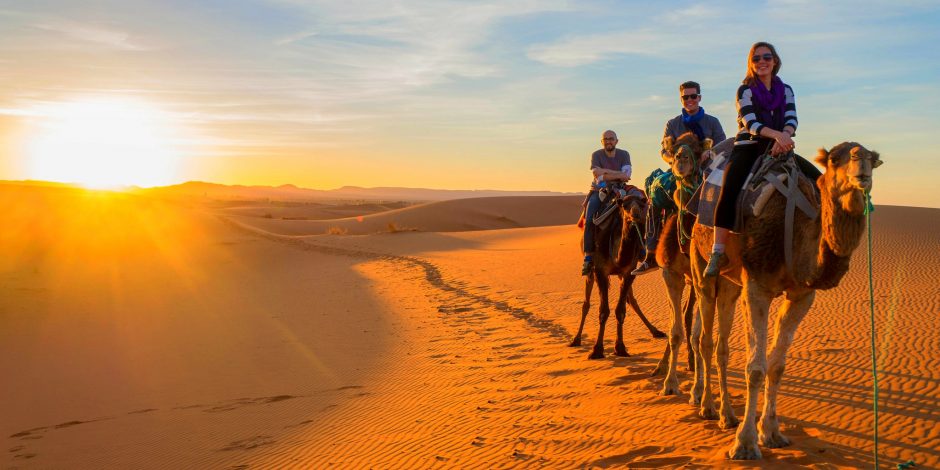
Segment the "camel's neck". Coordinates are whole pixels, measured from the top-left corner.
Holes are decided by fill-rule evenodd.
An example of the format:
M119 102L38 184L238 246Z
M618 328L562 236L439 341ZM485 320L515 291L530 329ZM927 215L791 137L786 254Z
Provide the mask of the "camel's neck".
M846 273L851 255L858 246L866 229L865 214L866 199L863 192L854 188L840 187L832 182L828 174L821 176L819 184L821 191L821 213L822 235L820 239L817 260L817 269L811 286L821 289L835 287Z
M675 196L677 205L680 209L684 210L686 204L693 194L701 184L701 174L697 171L693 171L691 174L684 176L676 174L676 179L678 186Z

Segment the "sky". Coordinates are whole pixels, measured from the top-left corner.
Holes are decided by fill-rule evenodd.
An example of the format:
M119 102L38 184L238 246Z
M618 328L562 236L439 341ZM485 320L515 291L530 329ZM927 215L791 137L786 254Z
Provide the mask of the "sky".
M658 152L665 121L680 113L678 84L689 79L702 83L702 108L719 119L729 136L736 131L734 93L744 75L749 45L758 40L773 42L783 61L779 76L795 90L800 125L795 139L798 153L811 158L818 148L853 140L880 152L885 164L876 171L873 198L876 204L940 207L940 199L923 199L940 175L940 152L932 139L938 119L931 117L940 107L940 1L844 2L775 1L643 2L584 1L434 1L168 0L0 1L0 180L43 179L84 182L92 175L114 174L111 183L151 185L197 180L229 184L294 185L313 188L398 186L423 188L585 191L590 181L589 162L604 130L614 129L631 155L636 176L664 166Z

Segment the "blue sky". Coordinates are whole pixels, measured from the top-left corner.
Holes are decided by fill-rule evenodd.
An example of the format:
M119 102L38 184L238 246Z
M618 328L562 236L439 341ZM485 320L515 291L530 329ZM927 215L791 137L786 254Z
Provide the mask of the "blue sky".
M90 96L118 96L145 100L185 131L172 140L185 156L175 178L247 184L295 184L326 189L343 185L583 191L589 182L588 161L605 128L617 131L639 174L660 166L658 148L664 122L680 112L677 84L690 79L703 84L703 108L720 119L728 135L735 130L734 92L743 77L748 46L759 39L774 43L784 61L780 76L795 89L800 123L796 150L805 156L849 139L881 152L885 163L875 176L875 203L940 207L940 203L920 199L940 174L940 154L932 140L940 79L940 3L936 2L566 2L246 1L127 1L0 1L0 179L29 179L21 144L42 117L35 106Z

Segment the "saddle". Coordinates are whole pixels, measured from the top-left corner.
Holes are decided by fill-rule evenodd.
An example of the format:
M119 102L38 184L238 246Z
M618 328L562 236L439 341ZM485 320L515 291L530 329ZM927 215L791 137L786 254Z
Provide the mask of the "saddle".
M609 186L599 189L599 197L602 202L590 225L584 229L593 229L598 236L594 239L598 246L607 246L610 259L618 260L621 251L622 233L618 230L608 230L612 225L621 221L619 207L622 200L633 197L646 201L646 194L637 187L632 185L615 183ZM601 237L601 233L606 233L607 237Z
M735 232L742 232L746 219L759 216L775 191L781 193L787 200L784 216L784 252L787 271L793 272L792 258L793 226L796 208L804 213L809 220L815 220L819 213L819 193L814 182L800 171L796 161L796 155L791 153L782 157L774 157L766 154L757 159L739 195L736 206ZM714 228L714 212L720 195L724 169L728 163L731 148L726 148L713 153L711 162L703 173L704 181L697 195L689 204L689 208L697 213L697 223Z

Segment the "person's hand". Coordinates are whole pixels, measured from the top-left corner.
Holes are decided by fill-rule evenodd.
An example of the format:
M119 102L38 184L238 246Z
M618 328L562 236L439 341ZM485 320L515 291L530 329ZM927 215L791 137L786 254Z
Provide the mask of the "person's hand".
M785 153L791 151L795 148L795 143L792 138L789 132L784 131L779 133L775 140L774 148L772 150L772 154Z
M771 156L775 156L773 157L779 156L789 151L778 142L774 142L770 152Z

